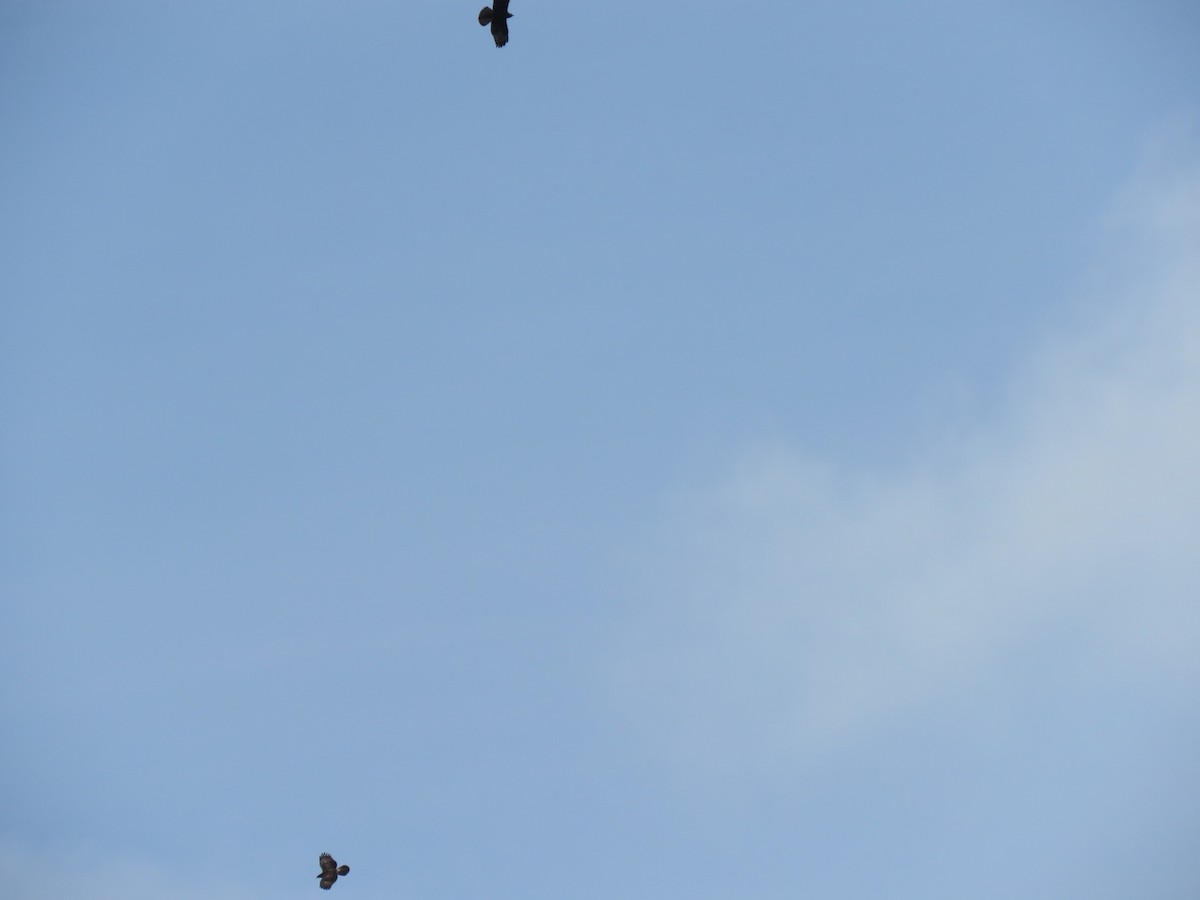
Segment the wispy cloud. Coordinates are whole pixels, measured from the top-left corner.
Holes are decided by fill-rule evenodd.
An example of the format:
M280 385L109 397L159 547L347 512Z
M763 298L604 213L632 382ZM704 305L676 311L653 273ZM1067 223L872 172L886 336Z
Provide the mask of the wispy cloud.
M707 767L811 758L869 735L970 683L1024 676L1011 663L1024 646L1052 639L1070 679L1155 678L1166 688L1196 687L1200 667L1200 389L1200 167L1168 165L1160 152L1118 198L1102 259L1081 284L1070 328L1047 338L1014 373L1002 404L970 428L936 441L900 472L857 471L780 444L749 448L714 485L672 497L651 542L643 600L620 669L622 692L645 728L676 762Z

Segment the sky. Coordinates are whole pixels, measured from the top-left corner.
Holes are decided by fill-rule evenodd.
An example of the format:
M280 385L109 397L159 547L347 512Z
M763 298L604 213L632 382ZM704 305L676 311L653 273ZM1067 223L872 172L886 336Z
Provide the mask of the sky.
M497 50L469 4L244 0L0 0L0 722L0 864L11 900L279 900L312 895L322 850L353 869L333 890L355 898L575 900L962 900L1195 900L1200 878L1200 7L1189 0L1006 0L778 4L512 3L511 44Z

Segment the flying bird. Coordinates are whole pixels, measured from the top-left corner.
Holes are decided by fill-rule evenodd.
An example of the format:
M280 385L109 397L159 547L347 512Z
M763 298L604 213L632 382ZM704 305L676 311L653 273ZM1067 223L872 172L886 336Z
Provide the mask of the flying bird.
M322 853L319 857L319 862L321 869L321 873L315 877L320 878L320 887L326 890L330 889L339 876L344 876L350 871L349 866L343 865L339 867L333 857L327 853Z
M490 24L493 38L497 47L504 47L508 41L508 30L507 19L513 16L508 12L509 0L493 0L492 6L483 8L479 13L478 20L481 26Z

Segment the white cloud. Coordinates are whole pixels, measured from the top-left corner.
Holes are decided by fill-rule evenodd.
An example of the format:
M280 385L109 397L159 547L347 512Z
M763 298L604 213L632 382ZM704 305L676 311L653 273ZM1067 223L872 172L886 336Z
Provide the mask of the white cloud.
M1197 685L1200 622L1200 166L1167 169L1160 152L1119 199L1104 260L1080 290L1074 318L1087 323L1047 341L1013 377L1002 408L971 430L940 442L900 473L857 472L780 445L750 448L715 486L672 498L652 545L641 611L620 668L622 694L674 761L706 767L808 758L866 736L967 684L995 676L1021 678L1008 662L1021 646L1061 633L1059 652L1071 679L1156 678L1167 688Z

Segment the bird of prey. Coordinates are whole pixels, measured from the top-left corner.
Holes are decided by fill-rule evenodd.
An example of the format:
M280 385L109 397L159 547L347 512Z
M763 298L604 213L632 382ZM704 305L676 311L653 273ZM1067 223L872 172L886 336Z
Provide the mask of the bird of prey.
M343 865L339 867L333 857L326 852L319 855L319 862L321 869L321 873L315 877L320 878L320 887L326 890L330 889L339 876L344 876L350 871L349 866Z
M483 8L479 13L478 20L481 26L491 24L491 33L498 48L506 45L508 41L508 30L507 19L513 16L508 12L509 0L493 0L492 6Z

